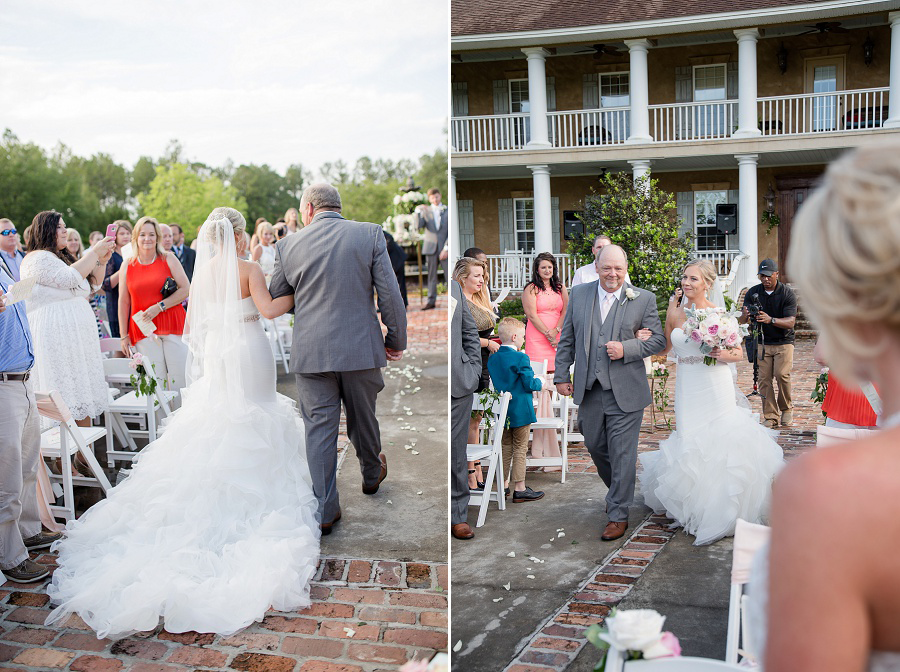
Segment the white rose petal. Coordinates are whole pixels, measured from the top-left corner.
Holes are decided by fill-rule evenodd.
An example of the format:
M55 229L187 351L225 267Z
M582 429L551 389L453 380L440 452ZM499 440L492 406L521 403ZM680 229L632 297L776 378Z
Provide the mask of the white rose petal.
M460 639L454 646L452 650L454 651L452 652L458 652L461 650L462 646L462 642Z
M427 431L431 432L435 432L437 430L433 427L429 427Z
M535 575L527 575L527 578L532 580L536 578Z
M509 591L511 587L511 583L508 583L502 586L505 590Z
M348 627L344 627L343 630L347 635L350 639L354 636L355 632L356 631Z
M515 552L511 552L507 554L507 557L511 557L512 558L516 557L516 556Z
M557 538L561 538L566 536L564 532L560 532L557 536L559 537Z
M416 455L420 454L419 453L419 451L413 450L411 450L411 454Z
M387 500L387 504L390 505L392 504L392 501L391 500Z
M415 494L420 495L424 494L423 493L423 491L419 491Z
M499 597L492 600L492 601L496 603L503 600L503 597Z

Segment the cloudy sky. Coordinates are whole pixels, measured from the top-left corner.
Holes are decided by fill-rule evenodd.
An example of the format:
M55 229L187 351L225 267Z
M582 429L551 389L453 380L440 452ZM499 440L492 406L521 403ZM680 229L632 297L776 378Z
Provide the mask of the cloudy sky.
M20 139L51 149L61 140L80 156L103 151L130 168L141 155L160 156L171 138L181 140L188 158L216 166L226 162L268 164L280 172L295 162L315 171L323 162L341 159L351 164L360 156L395 159L415 158L445 145L448 108L449 3L445 0L91 0L3 0L0 15L0 127L10 128Z

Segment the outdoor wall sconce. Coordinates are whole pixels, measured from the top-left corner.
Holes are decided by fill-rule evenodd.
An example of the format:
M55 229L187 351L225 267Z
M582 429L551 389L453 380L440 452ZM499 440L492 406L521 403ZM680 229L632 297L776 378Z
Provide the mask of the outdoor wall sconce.
M771 183L769 183L767 192L763 195L765 202L765 211L770 214L774 213L775 209L775 203L777 196L772 187Z
M862 46L863 46L864 63L867 67L873 62L874 56L874 52L875 44L873 40L869 34L866 39Z
M777 64L782 74L785 74L787 67L787 57L788 53L785 47L783 42L782 42L779 49L776 53L777 60Z

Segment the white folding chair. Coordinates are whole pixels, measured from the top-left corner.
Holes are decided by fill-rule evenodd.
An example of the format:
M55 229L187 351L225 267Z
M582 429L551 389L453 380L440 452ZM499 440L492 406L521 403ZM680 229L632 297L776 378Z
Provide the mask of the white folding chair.
M476 527L481 527L484 523L487 512L488 504L491 500L498 501L498 510L505 510L506 506L504 489L505 483L502 454L502 436L506 421L509 402L512 395L508 392L504 392L494 406L494 422L489 431L488 444L467 444L467 461L489 461L489 467L483 491L470 491L469 506L480 505Z
M289 373L288 357L282 340L279 335L279 331L276 321L265 318L262 318L263 328L270 342L270 344L276 364L281 363L283 367L286 375Z
M99 340L101 353L104 357L111 357L113 353L121 352L121 338L110 337L108 338L104 338Z
M645 660L626 661L623 652L611 647L608 651L605 666L605 672L725 672L731 670L747 670L737 665L718 660L694 657L674 657Z
M875 434L878 430L837 428L821 425L816 426L816 447L823 447L850 441L860 440Z
M133 389L112 400L105 415L107 428L111 429L112 436L107 440L107 462L110 467L115 466L115 460L132 461L139 450L134 438L146 438L148 443L155 440L159 433L159 422L172 413L172 406L179 397L179 392L162 389L159 383L154 394L139 396ZM134 372L131 368L129 359L118 358L103 360L104 371L107 381L128 381ZM123 450L116 450L115 437L123 443ZM148 363L151 375L153 371L152 364Z
M752 663L756 662L753 644L746 627L745 613L747 597L744 593L744 586L748 583L753 559L759 549L765 545L770 536L770 527L752 523L738 518L734 535L731 586L727 630L726 653L725 661L737 665L739 655Z
M553 416L538 416L531 426L532 432L536 430L551 430L558 434L560 457L529 457L526 461L526 466L544 467L549 466L561 466L561 483L566 481L569 434L569 398L561 395L554 389L550 391Z
M74 484L98 487L105 493L112 487L94 456L93 443L107 435L106 429L102 427L79 427L74 420L69 409L58 392L53 390L47 393L35 391L39 414L53 422L52 426L41 433L41 453L43 457L60 460L60 475L50 474L51 482L62 483L63 506L52 505L49 507L54 517L61 517L67 521L75 519ZM72 457L76 454L80 454L93 473L93 477L73 475Z

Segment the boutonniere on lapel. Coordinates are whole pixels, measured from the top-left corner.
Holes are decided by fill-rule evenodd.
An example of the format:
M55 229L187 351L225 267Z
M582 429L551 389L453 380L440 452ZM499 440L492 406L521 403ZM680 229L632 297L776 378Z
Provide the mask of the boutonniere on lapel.
M623 306L626 301L631 301L635 300L640 294L640 292L636 291L631 287L627 287L624 293L625 297L625 301L623 301Z

